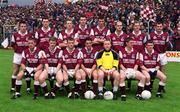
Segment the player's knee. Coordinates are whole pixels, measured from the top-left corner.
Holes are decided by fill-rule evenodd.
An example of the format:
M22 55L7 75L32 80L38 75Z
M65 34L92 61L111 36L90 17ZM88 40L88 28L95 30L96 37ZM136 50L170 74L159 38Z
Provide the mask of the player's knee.
M75 75L76 80L80 81L81 79L81 75L80 74L76 74L76 77Z
M93 79L96 80L98 79L98 77L97 73L93 73Z

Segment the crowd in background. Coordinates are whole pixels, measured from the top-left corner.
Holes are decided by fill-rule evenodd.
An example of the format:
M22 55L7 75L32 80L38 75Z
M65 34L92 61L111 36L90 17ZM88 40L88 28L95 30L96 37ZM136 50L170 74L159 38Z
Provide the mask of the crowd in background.
M0 9L0 37L2 37L2 33L6 33L5 36L10 38L12 32L18 29L18 22L21 20L26 20L28 24L28 30L33 33L37 28L41 27L41 21L43 16L49 16L51 23L51 27L54 27L59 34L64 28L64 21L68 18L72 18L74 25L78 24L79 19L80 15L84 14L87 16L88 22L89 27L94 27L97 23L98 17L103 15L106 21L106 25L110 28L111 32L115 32L114 23L117 20L121 20L123 23L123 30L127 33L132 32L132 23L136 20L140 20L142 23L141 27L142 31L147 33L153 31L154 22L150 21L148 25L147 20L141 18L140 13L142 9L141 6L148 5L152 9L153 9L156 15L156 19L153 21L163 21L164 25L164 31L168 32L170 36L170 50L180 50L178 44L180 41L180 19L179 15L180 11L179 6L180 6L178 0L94 0L94 2L83 2L79 3L79 2L72 4L59 4L53 3L36 5L32 6L11 6L4 8ZM13 26L13 28L7 28L6 32L3 31L4 26Z

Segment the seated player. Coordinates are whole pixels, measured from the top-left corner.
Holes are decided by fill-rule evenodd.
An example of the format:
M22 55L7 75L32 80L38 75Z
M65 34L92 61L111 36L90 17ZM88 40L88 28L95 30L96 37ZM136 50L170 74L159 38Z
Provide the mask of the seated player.
M132 38L129 38L129 37L125 39L125 48L123 48L120 52L119 50L120 62L120 66L121 68L120 73L125 75L127 79L135 79L139 81L136 94L136 98L140 100L142 99L141 94L142 90L143 91L145 83L145 77L139 70L138 72L139 58L139 53L134 49L133 48L133 42ZM124 79L125 81L125 78Z
M63 60L62 64L63 62L62 68L63 66L63 85L64 85L66 90L69 94L70 90L69 83L69 77L74 78L74 76L76 80L75 83L75 88L73 89L73 93L74 92L76 97L80 97L78 93L82 92L80 90L81 84L81 80L83 80L81 75L82 71L83 70L79 70L81 61L82 54L79 50L75 48L75 39L71 38L68 38L67 41L67 45L66 50L65 48L62 52ZM62 86L59 84L57 86L56 84L54 88L52 92L51 90L52 95L55 95L56 91ZM83 81L82 83L84 83Z
M153 48L154 46L153 41L149 40L148 40L145 45L145 50L141 53L140 54L140 61L142 72L145 76L146 78L146 82L145 89L150 91L150 82L151 78L153 81L156 77L157 78L160 80L159 85L158 91L157 92L156 97L160 97L161 98L163 97L162 93L165 85L166 83L166 77L164 73L159 70L160 68L160 64L159 55Z
M62 85L63 79L63 77L61 69L61 66L62 58L60 50L61 51L56 45L57 45L57 39L55 37L51 37L49 42L49 46L48 48L44 50L47 58L46 57L46 61L45 63L49 65L49 68L47 72L46 68L41 74L39 77L39 82L41 87L43 88L45 96L46 96L47 93L48 95L48 90L46 82L46 78L47 80L49 77L50 83L54 80L55 77L57 81L56 85L58 86ZM53 88L53 84L51 84L51 88Z
M111 48L111 41L109 40L105 40L103 45L104 49L98 52L96 56L96 61L98 69L98 92L99 90L98 97L99 99L103 99L103 87L104 79L106 76L109 81L111 77L112 78L114 79L113 86L114 84L113 91L114 95L113 99L116 100L117 98L117 94L119 82L119 79L120 75L118 71L119 59L118 53L117 53L113 50Z
M45 53L36 47L35 48L36 43L34 38L29 38L28 41L28 46L29 48L23 51L22 56L23 57L22 60L21 65L22 69L18 74L16 81L16 91L12 98L12 99L16 99L16 98L21 96L20 91L22 83L22 79L25 74L25 77L32 78L30 77L34 76L34 97L32 98L36 99L37 98L39 85L38 76L41 74L43 65L42 63L44 56L45 58ZM46 68L48 68L48 65L46 65Z
M97 93L98 84L97 77L98 77L96 68L95 57L96 53L97 53L95 49L93 49L92 44L92 40L89 38L88 37L85 41L85 48L82 49L83 59L83 63L82 61L81 67L83 71L82 74L83 72L82 76L84 76L83 79L87 78L86 77L87 75L90 80L92 76L93 78L93 91L96 95ZM84 94L86 92L86 88L82 90ZM86 82L82 80L81 80L81 82Z

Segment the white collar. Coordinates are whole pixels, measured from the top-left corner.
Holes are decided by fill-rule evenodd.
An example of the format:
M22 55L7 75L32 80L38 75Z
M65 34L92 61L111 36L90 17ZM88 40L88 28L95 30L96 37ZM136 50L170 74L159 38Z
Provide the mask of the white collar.
M137 36L141 34L141 31L138 32L138 34L135 34L134 30L132 33Z
M123 31L121 31L120 35L118 35L116 31L115 30L115 34L118 36L121 36L123 33Z
M26 30L26 32L22 34L22 32L18 31L19 34L24 36L25 35L29 34L28 33Z
M134 50L132 47L131 51L127 51L129 50L125 47L125 51L128 52L133 52Z
M47 32L51 30L51 28L49 26L47 30L44 29L44 27L40 28L43 30L41 31Z
M101 31L105 29L105 25L101 30L99 26L97 26L97 28L100 32Z
M76 49L74 47L73 50L70 52L68 48L66 48L69 53L74 53L72 52Z
M160 34L158 34L156 30L154 32L156 33L154 34L161 35L163 34L163 32L162 30Z
M66 28L65 33L68 34L72 34L74 30L75 29L71 29L71 30L69 33Z
M149 54L149 53L145 47L145 53L148 54ZM153 50L151 54L153 54L155 52L153 48Z
M87 25L86 24L84 28L80 27L82 26L80 24L79 27L82 31L83 30L87 29Z

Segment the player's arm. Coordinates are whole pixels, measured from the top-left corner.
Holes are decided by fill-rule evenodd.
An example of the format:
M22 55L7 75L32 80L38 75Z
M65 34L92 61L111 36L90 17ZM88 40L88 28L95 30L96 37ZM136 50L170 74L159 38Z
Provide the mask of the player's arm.
M11 40L11 46L15 51L15 39L14 35L12 35Z
M117 70L118 70L119 62L119 56L116 52L112 51L113 55L113 66L112 71Z
M59 46L60 48L65 47L67 47L67 41L65 39L63 42L63 37L61 33L60 32L58 39Z
M143 56L140 52L139 57L139 64L141 69L146 71L149 72L149 69L147 68L143 65L143 59L144 61Z
M156 70L158 70L160 69L160 60L159 53L156 61L156 68L155 66Z
M76 47L79 43L79 40L78 33L76 33L74 39L75 39L75 43L74 43Z
M136 62L134 63L136 63L134 67L134 70L137 70L139 65L140 61L139 62L140 54L138 52L136 55Z
M58 57L58 61L57 70L58 71L61 69L63 61L63 52L62 49L59 53Z
M123 71L126 71L126 69L122 63L121 64L122 60L123 56L122 58L122 53L123 52L119 51L119 55L120 59L119 63L120 67Z

